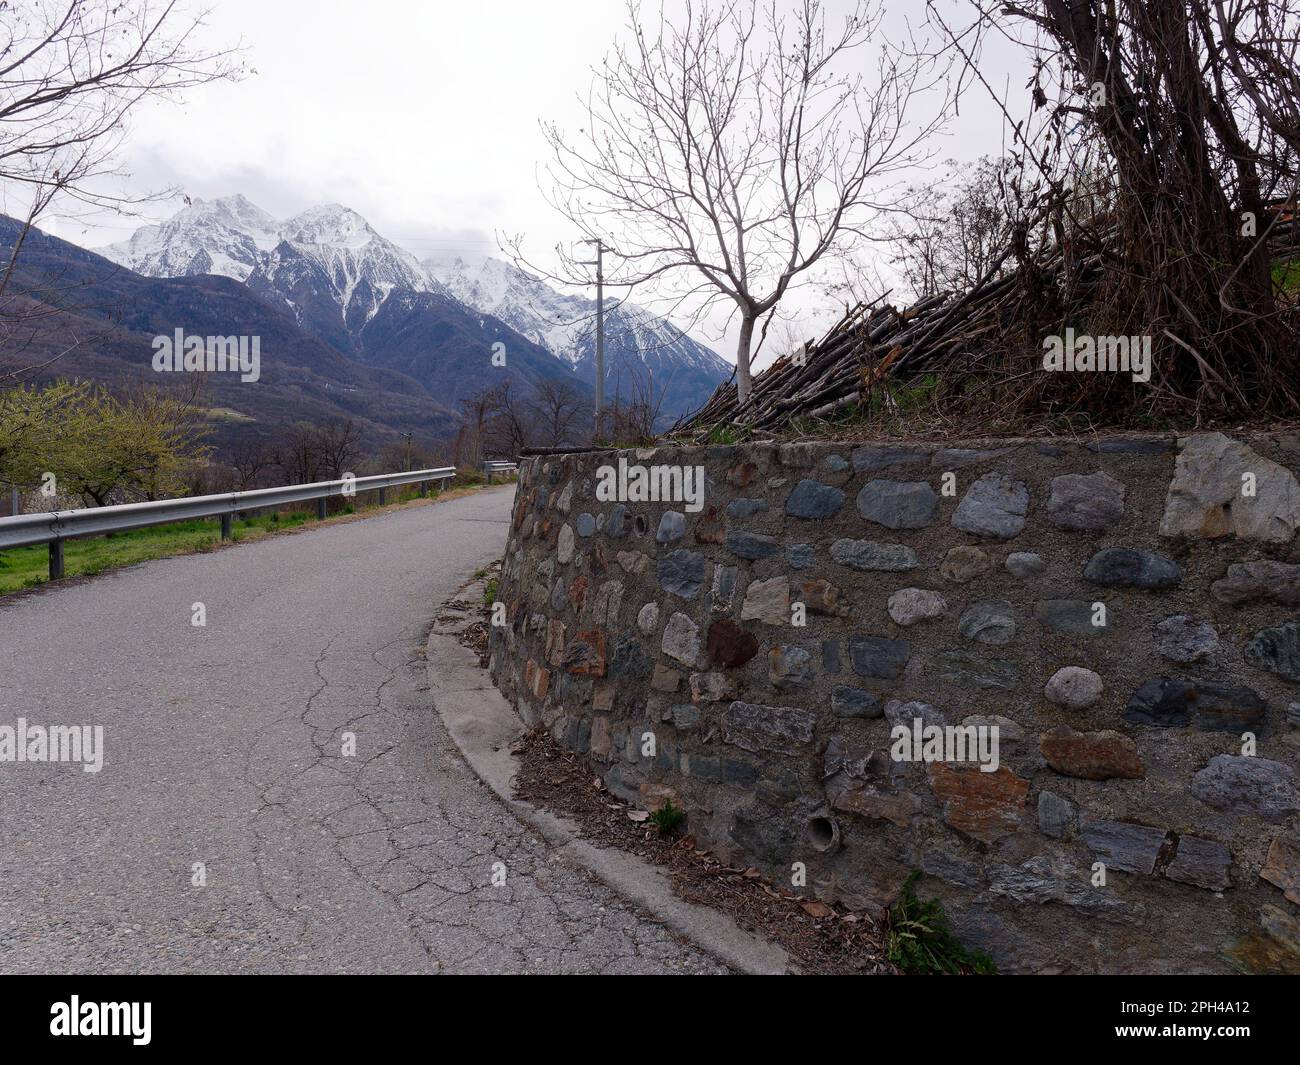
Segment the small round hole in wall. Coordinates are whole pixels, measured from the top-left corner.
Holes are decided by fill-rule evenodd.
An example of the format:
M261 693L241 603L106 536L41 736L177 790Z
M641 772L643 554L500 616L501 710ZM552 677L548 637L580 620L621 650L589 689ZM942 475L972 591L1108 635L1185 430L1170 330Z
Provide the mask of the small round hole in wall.
M824 853L835 849L839 842L839 832L837 824L829 817L820 815L810 818L807 824L808 835L815 849Z
M634 519L633 525L634 531L637 536L644 536L648 530L648 518L643 514L637 514Z

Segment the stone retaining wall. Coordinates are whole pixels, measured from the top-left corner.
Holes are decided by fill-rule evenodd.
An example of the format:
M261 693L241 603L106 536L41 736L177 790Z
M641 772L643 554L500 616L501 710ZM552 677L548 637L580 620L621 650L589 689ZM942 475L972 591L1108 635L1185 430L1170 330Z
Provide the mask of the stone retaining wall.
M805 868L808 894L854 908L889 904L912 869L922 871L917 893L941 898L963 940L990 953L1004 971L1132 972L1300 971L1300 546L1300 438L1202 436L1099 438L1090 442L810 443L589 453L529 459L522 469L500 590L506 624L492 632L492 674L523 715L603 765L609 790L650 809L670 795L689 812L689 830L704 847L786 882ZM677 502L597 501L600 470L628 467L704 467L702 508ZM980 727L1000 745L994 772L953 751L900 751L897 737L959 725Z

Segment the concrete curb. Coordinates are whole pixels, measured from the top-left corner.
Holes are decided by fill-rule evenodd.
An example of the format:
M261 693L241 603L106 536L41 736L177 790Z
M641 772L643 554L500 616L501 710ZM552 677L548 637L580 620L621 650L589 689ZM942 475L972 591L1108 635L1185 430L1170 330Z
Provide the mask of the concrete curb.
M476 654L459 642L456 635L476 619L473 611L457 611L455 601L482 602L483 580L476 580L461 588L450 604L439 609L442 619L434 625L426 646L426 666L433 707L468 765L516 816L540 834L562 858L592 874L665 925L739 972L757 975L784 974L792 969L787 951L740 928L730 916L711 908L689 903L675 895L666 871L624 851L596 847L582 837L576 824L513 796L512 782L518 766L510 745L526 728L479 664Z

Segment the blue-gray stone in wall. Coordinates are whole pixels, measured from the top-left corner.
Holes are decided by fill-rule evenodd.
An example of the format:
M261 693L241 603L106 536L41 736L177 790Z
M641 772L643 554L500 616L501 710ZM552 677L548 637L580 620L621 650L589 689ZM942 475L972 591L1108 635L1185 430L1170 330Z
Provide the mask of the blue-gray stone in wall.
M1256 633L1243 650L1247 662L1258 667L1271 670L1290 682L1300 683L1300 622L1288 621L1277 627L1264 629Z
M880 705L880 697L860 688L851 688L844 684L837 684L831 691L831 708L838 718L878 718L885 713L884 707Z
M865 571L900 572L917 567L917 557L914 550L903 545L860 540L840 539L831 544L831 557L836 563Z
M961 651L944 651L935 656L934 662L939 672L941 680L961 686L973 686L978 688L1014 691L1018 685L1018 670L1014 663L999 660L987 659Z
M833 675L841 673L840 645L838 640L831 639L822 642L822 664L823 672Z
M781 553L781 546L774 538L740 530L729 530L726 539L726 547L733 555L750 560L758 560Z
M592 514L583 512L578 515L575 523L578 534L583 537L590 537L595 532L596 524L595 519Z
M975 602L963 612L958 623L958 632L968 639L995 646L1008 644L1014 637L1016 629L1012 605L1004 600L984 600Z
M840 489L812 480L800 480L787 499L785 507L787 515L810 520L819 520L834 516L843 506L845 495Z
M1101 530L1116 524L1124 515L1125 485L1101 470L1091 474L1063 474L1052 479L1047 507L1048 520L1059 527L1077 530Z
M786 558L789 565L795 569L802 569L811 568L815 563L815 552L812 544L805 543L792 545L787 549Z
M1028 491L1025 485L1003 474L994 472L985 474L973 483L953 513L952 524L955 528L977 535L1005 539L1018 535L1024 527L1029 501Z
M1173 560L1153 552L1124 548L1108 548L1096 553L1084 568L1083 575L1089 581L1106 587L1131 586L1146 589L1163 589L1177 586L1181 580L1181 569Z
M853 636L848 641L849 656L854 672L861 677L892 680L900 676L911 654L910 642L872 636Z
M1168 836L1166 829L1116 821L1088 819L1080 825L1080 835L1097 857L1111 870L1147 875L1153 872L1158 858Z
M1295 771L1285 764L1260 757L1221 754L1213 757L1208 765L1193 776L1192 793L1201 801L1214 808L1234 813L1258 816L1272 822L1282 821L1300 809L1300 794L1296 790Z
M824 461L826 466L833 472L837 473L847 471L850 467L850 463L841 456L836 454L830 454Z
M704 583L706 565L704 557L700 554L686 549L679 549L663 555L657 562L657 574L660 585L665 591L686 599L694 598L699 592Z
M897 465L913 464L925 462L929 457L929 451L918 446L868 446L855 449L851 454L851 461L855 472L866 472Z
M1039 793L1037 809L1038 822L1040 831L1052 838L1061 839L1070 835L1076 825L1077 809L1073 803L1049 791L1044 790Z
M611 538L620 538L627 535L627 520L630 510L623 504L618 502L608 513L605 517L604 528L604 533Z
M635 637L624 637L617 645L610 660L609 671L610 678L630 680L644 679L650 677L653 667L652 660L642 645L640 640Z
M1106 633L1111 619L1111 612L1108 604L1104 615L1107 625L1093 625L1094 607L1091 602L1080 600L1046 600L1035 603L1035 617L1043 624L1057 631L1084 636L1097 636Z
M881 479L869 481L859 492L856 501L857 509L863 518L892 529L911 529L922 528L932 523L937 512L938 496L926 481L905 482Z
M1268 704L1249 687L1161 678L1146 681L1130 698L1124 713L1125 719L1133 723L1161 727L1177 727L1190 725L1204 731L1220 731L1238 734L1244 730L1258 731L1265 722Z
M666 511L662 516L656 532L656 541L660 543L670 543L679 539L684 535L686 526L685 516L682 512Z
M1232 886L1229 872L1232 861L1231 851L1224 845L1216 841L1189 835L1183 835L1178 839L1176 856L1165 868L1165 876L1169 879L1214 891L1220 891Z
M562 611L568 603L568 597L564 581L562 578L556 580L551 592L550 604L553 611Z
M815 713L802 708L770 706L737 701L730 704L721 719L724 741L756 753L770 751L792 754L809 749L814 739Z
M759 498L738 498L733 500L727 505L726 512L728 517L739 519L750 517L767 511L769 507L767 500Z

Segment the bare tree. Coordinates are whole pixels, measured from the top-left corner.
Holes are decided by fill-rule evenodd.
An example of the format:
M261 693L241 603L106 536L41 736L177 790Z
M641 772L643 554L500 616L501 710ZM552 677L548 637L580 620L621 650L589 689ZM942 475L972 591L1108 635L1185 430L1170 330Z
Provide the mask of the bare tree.
M586 431L591 415L591 405L572 382L544 380L535 387L533 397L535 433L533 443L542 446L559 447L578 443Z
M862 74L865 46L878 40L884 5L876 0L860 0L840 24L830 28L820 0L801 0L792 12L777 0L688 0L679 26L660 11L657 25L629 0L631 43L618 45L595 72L583 128L572 138L552 123L543 127L553 153L551 201L589 240L603 239L612 251L607 283L615 287L666 285L699 316L724 306L739 323L736 382L741 403L749 401L751 357L777 305L814 267L867 237L866 223L890 200L892 175L926 157L921 142L946 115L947 83L935 60L881 46L870 83ZM908 112L919 95L946 86L929 119L909 130ZM548 277L572 284L586 281L583 265L561 251L562 266ZM518 240L509 243L522 263Z
M236 77L242 72L230 51L208 49L197 42L203 14L192 14L177 0L30 0L26 3L0 3L0 185L17 201L4 210L20 218L20 227L0 268L0 320L24 313L25 302L5 300L20 253L32 228L51 207L128 209L156 196L127 196L112 192L110 179L122 176L116 158L131 110L144 99L169 95L216 79Z

